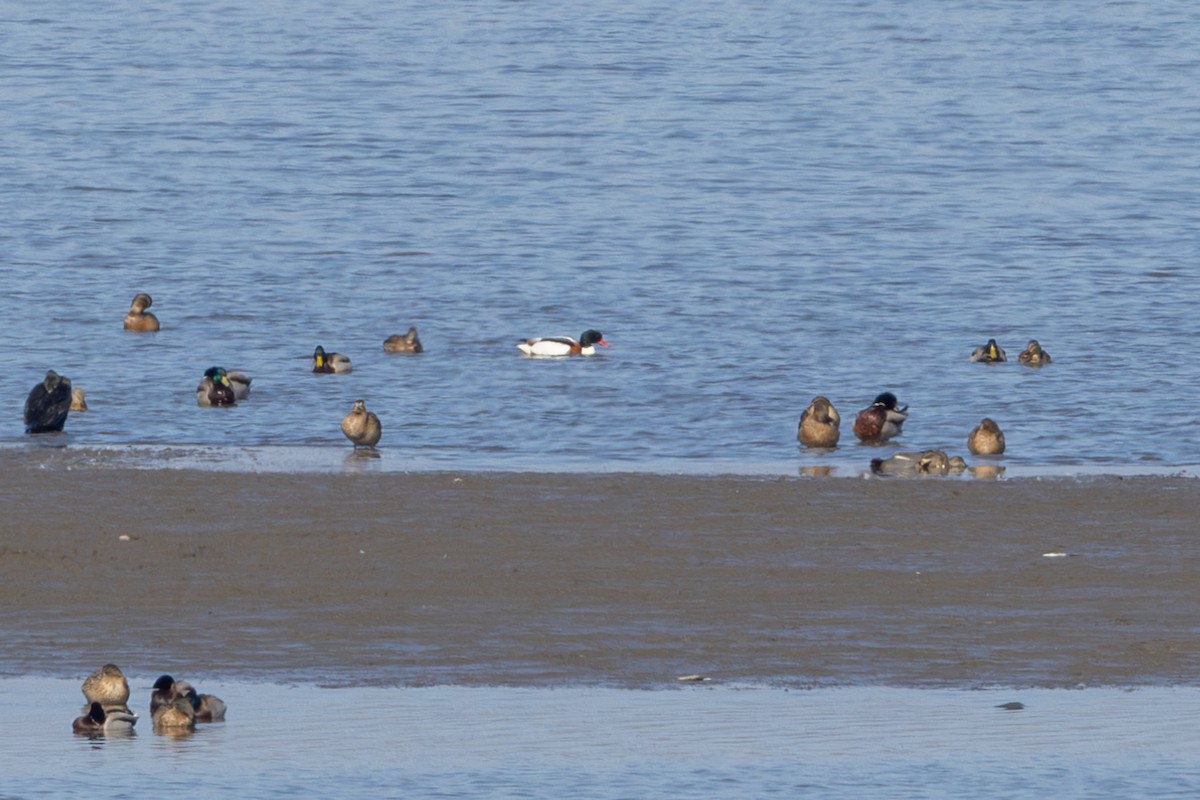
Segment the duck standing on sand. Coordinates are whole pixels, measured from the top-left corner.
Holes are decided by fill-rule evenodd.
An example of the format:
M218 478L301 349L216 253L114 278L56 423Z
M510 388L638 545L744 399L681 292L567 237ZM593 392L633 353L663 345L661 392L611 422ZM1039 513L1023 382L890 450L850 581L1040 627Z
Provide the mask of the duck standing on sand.
M903 425L908 415L907 410L908 406L898 407L898 401L895 395L890 392L885 392L878 395L872 404L858 413L853 428L854 433L862 442L883 442L901 433Z
M191 704L194 711L195 722L210 722L224 720L228 706L221 699L209 694L199 694L187 681L176 681L175 685L177 692Z
M583 332L578 340L565 336L561 336L525 339L517 343L517 347L524 355L542 357L581 356L591 356L595 354L595 345L607 348L611 347L603 338L601 332L590 329Z
M195 719L195 711L190 701L179 692L177 684L170 675L162 675L153 685L150 705L153 725L156 731L164 729L183 730L194 729Z
M1027 345L1026 349L1019 355L1018 359L1019 363L1031 366L1040 366L1051 363L1052 359L1049 353L1044 351L1037 340L1030 340Z
M236 395L224 368L213 366L206 370L202 379L196 390L197 404L202 407L231 406L236 405Z
M1005 352L997 343L995 339L989 339L985 345L975 348L968 359L972 362L985 363L997 363L1007 361Z
M152 298L147 293L139 293L134 297L129 310L124 319L123 326L125 330L136 332L156 332L160 330L160 322L154 314L146 311L152 304Z
M812 448L835 448L840 438L840 416L831 402L825 396L816 396L807 409L801 413L797 434L797 438L804 446Z
M106 711L99 702L92 702L86 714L75 719L72 726L75 733L94 735L113 733L130 733L135 725L138 717L127 709L120 709L114 708Z
M982 455L995 455L1002 454L1005 449L1005 441L1004 434L996 423L991 418L985 418L971 431L967 442L969 451L973 454Z
M423 347L420 341L415 327L410 327L406 334L397 334L390 336L384 341L383 346L384 351L388 353L419 354L423 352Z
M24 409L25 432L32 434L62 431L72 403L72 389L70 380L50 369L42 382L34 386L28 394Z
M355 400L352 410L342 419L341 428L343 433L353 444L355 449L362 447L374 448L380 439L382 430L380 421L376 415L365 408L365 400Z
M324 374L340 374L352 372L350 357L335 352L327 353L322 346L318 345L315 349L313 355L313 373Z

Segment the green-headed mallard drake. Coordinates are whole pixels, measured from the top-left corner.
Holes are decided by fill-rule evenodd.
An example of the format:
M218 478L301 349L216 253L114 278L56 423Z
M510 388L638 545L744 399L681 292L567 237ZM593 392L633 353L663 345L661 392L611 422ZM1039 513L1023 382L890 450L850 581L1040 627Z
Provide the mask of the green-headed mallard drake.
M353 444L355 448L362 447L373 447L380 441L382 429L378 417L373 413L366 410L364 400L355 400L352 410L342 419L341 428L343 433Z
M883 392L876 397L872 404L857 414L853 428L854 434L864 442L882 442L900 434L907 415L907 406L899 407L897 397L890 392Z
M607 348L612 347L604 341L602 333L596 330L589 329L583 332L578 340L567 336L560 336L524 339L516 344L517 348L524 354L530 356L550 357L573 356L591 356L595 354L597 345Z
M967 443L970 453L981 455L995 455L1002 454L1005 449L1005 441L1004 434L996 423L991 418L985 418L970 432Z
M86 714L75 719L72 726L75 733L94 735L117 733L131 733L139 716L125 708L111 708L107 710L98 702L92 702Z
M321 374L342 373L348 373L352 371L350 357L335 352L327 353L322 346L318 345L315 349L313 355L313 367L312 372Z
M804 446L812 448L835 448L840 438L840 416L831 402L825 396L816 396L807 409L801 413L797 434L797 438Z
M420 341L415 327L410 327L406 334L397 334L389 336L383 343L384 352L391 353L416 354L423 352L423 347Z
M136 332L156 332L160 330L160 322L154 314L146 311L152 304L152 298L147 293L139 293L134 297L129 310L124 319L123 325L125 330Z
M997 363L1006 361L1006 353L997 343L995 339L989 339L985 345L975 348L968 359L973 362L986 363Z
M1030 340L1025 349L1018 357L1019 363L1031 366L1040 366L1051 363L1051 355L1042 348L1037 340Z
M187 681L176 681L175 685L176 691L191 704L194 711L194 718L196 722L210 722L224 720L228 706L221 699L209 694L199 694Z
M119 667L113 663L108 663L89 675L83 682L81 689L88 704L97 703L107 709L113 707L127 707L130 694L128 682Z
M33 434L62 431L69 412L72 400L72 389L70 380L50 369L42 382L34 386L28 394L24 409L24 420L27 433Z
M196 390L196 396L197 404L202 407L231 406L236 404L236 394L225 369L221 367L213 366L206 370L202 379Z

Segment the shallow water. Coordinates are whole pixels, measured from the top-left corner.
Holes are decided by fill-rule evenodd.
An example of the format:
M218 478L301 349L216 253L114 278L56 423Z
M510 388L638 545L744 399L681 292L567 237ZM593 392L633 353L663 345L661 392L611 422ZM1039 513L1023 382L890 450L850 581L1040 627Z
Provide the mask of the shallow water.
M1200 784L1194 753L1200 695L1194 689L1084 690L919 690L871 688L795 691L758 687L699 687L657 692L591 688L537 689L448 687L376 689L193 682L230 703L228 719L179 738L156 735L142 718L133 737L92 740L69 732L79 693L78 681L17 678L0 680L5 707L0 729L9 745L0 752L0 789L6 797L125 797L179 790L253 798L336 793L348 797L631 797L752 797L778 793L806 797L1119 796L1192 797ZM152 677L130 681L135 699L148 697ZM1023 710L1006 712L996 705L1021 702Z
M680 15L672 4L602 0L572 14L530 4L351 3L314 3L157 6L0 3L5 42L0 147L4 320L13 357L0 378L0 443L24 440L18 413L28 389L53 367L87 390L92 410L67 422L71 447L236 446L345 448L337 422L359 396L383 418L386 458L413 466L788 471L823 464L854 473L880 451L849 444L832 453L806 453L794 442L797 416L814 394L827 394L846 418L888 388L913 412L899 447L964 452L967 431L986 414L1005 428L1010 452L997 462L1019 470L1171 469L1196 462L1192 414L1178 412L1200 374L1179 343L1195 337L1196 108L1200 107L1199 9L1185 2L1076 4L821 3L804 7L701 2ZM529 361L512 346L522 336L580 332L599 327L614 347L593 360ZM234 409L197 409L192 390L211 363L253 373L253 398ZM992 335L1015 357L1027 338L1039 338L1056 359L1046 369L968 364L967 353ZM119 322L135 291L151 292L164 329L153 335L124 334ZM351 376L311 376L307 359L316 343L354 358ZM416 358L383 354L382 339L417 324L428 352Z

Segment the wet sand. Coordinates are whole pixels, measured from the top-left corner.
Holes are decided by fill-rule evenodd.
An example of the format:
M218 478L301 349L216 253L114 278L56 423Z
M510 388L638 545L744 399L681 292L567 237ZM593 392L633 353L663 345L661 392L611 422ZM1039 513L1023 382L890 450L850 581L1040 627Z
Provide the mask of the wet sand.
M1200 481L1184 478L1009 480L892 480L461 473L296 475L109 469L37 470L11 464L0 469L5 511L0 539L0 673L76 677L112 660L134 675L164 672L337 685L450 684L674 686L676 676L700 672L716 681L817 685L978 686L1191 685L1200 673L1200 547L1196 547Z

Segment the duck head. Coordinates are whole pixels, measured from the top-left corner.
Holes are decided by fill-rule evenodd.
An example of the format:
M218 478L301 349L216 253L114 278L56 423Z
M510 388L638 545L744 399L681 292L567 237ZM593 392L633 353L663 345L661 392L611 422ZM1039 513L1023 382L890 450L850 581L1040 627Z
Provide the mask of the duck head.
M902 407L899 406L897 397L892 392L883 392L876 397L872 404L874 406L878 406L888 410L901 412L902 413L906 411L908 407L907 405Z
M598 345L607 348L612 347L604 341L602 333L594 329L590 329L583 332L580 339L580 344L584 347Z

